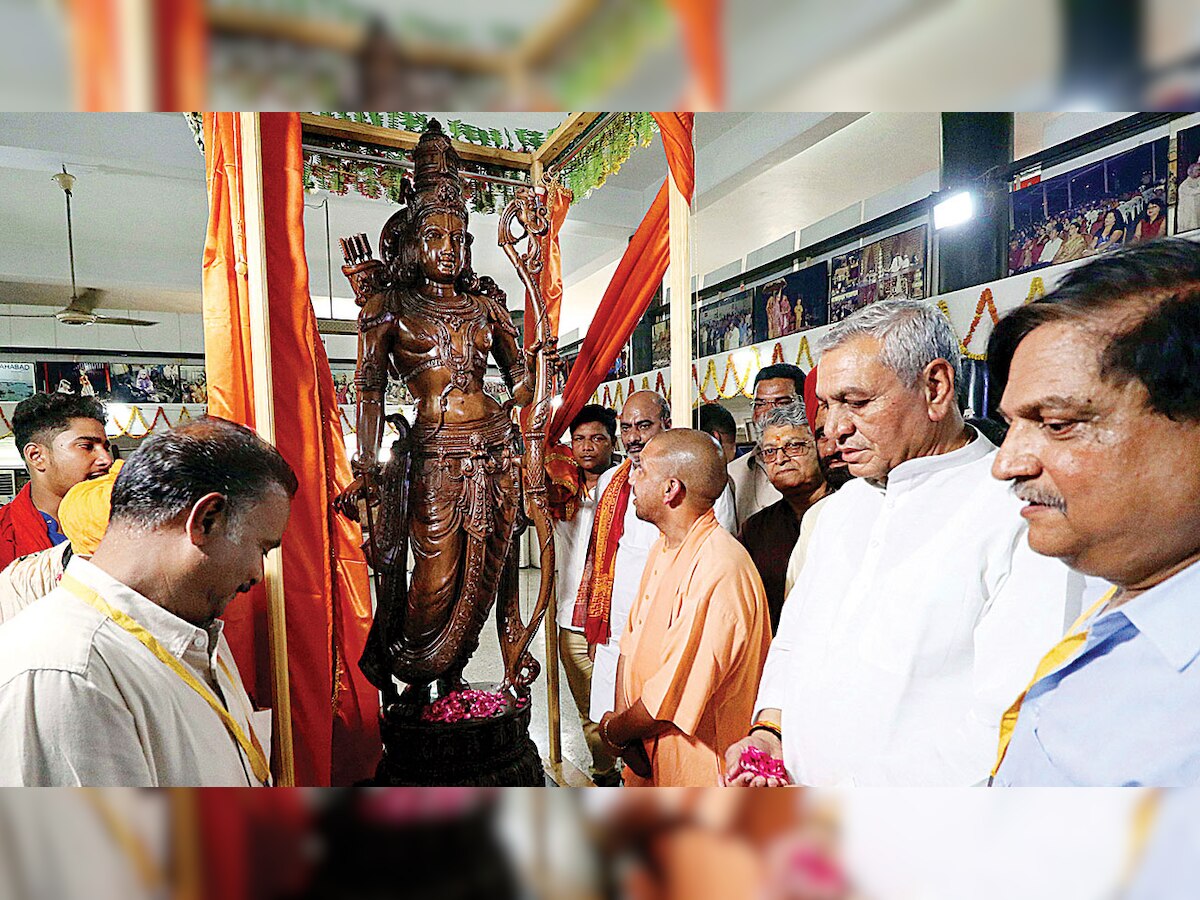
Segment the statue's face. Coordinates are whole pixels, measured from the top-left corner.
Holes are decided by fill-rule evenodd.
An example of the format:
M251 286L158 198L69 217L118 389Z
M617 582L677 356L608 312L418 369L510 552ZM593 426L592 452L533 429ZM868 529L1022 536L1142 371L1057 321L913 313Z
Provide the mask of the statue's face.
M436 213L426 217L421 223L418 233L420 267L425 278L435 283L452 284L465 268L467 234L465 224L458 216L442 213Z

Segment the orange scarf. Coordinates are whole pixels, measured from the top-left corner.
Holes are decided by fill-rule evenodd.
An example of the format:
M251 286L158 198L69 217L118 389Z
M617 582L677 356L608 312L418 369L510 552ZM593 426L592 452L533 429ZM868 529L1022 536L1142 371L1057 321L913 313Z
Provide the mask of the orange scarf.
M575 627L583 626L589 643L607 643L611 635L610 618L616 554L624 528L624 520L630 497L629 479L631 464L627 459L617 470L598 502L584 568L584 578L581 584L573 613L572 622Z

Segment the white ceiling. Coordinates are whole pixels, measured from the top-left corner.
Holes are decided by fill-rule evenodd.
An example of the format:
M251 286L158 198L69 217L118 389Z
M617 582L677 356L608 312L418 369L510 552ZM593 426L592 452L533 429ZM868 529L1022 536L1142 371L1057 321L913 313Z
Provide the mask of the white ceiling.
M99 308L199 312L200 270L207 216L203 158L183 118L177 114L0 113L0 302L63 306L69 296L64 197L50 178L64 163L78 179L72 202L79 287L103 290ZM809 113L719 113L699 115L696 127L698 196L694 267L701 275L803 226L905 183L939 165L939 126L937 113ZM637 149L615 177L571 210L562 234L565 281L569 288L618 258L668 171L659 141L648 147ZM330 241L363 230L374 244L393 206L353 194L338 197L319 192L306 198L305 225L311 289L318 311L329 312L324 199L329 201ZM496 246L497 216L472 216L476 270L494 277L517 306L523 294L514 272ZM562 113L442 113L485 126L515 125L551 130ZM342 313L353 315L337 249L333 249L333 292ZM1024 119L1018 114L1019 144L1030 152L1047 120Z

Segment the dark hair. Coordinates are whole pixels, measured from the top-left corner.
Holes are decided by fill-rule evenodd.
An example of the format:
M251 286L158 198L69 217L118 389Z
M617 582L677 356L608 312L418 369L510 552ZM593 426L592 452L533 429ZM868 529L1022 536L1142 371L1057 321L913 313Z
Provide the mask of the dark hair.
M1012 358L1022 340L1041 325L1062 322L1087 324L1112 313L1125 313L1100 356L1100 377L1115 383L1136 379L1148 389L1150 409L1174 420L1200 421L1200 245L1181 238L1159 238L1107 254L1068 272L1056 289L1038 301L1012 311L998 323L988 343L988 366L996 398L1002 395L1008 379Z
M599 404L586 404L570 423L569 430L573 433L579 426L594 422L602 424L608 432L611 439L616 440L617 428L617 415L615 411Z
M710 434L715 432L735 438L737 434L737 427L733 415L717 402L701 403L697 410L697 430Z
M805 373L799 366L787 363L780 363L766 366L759 370L754 379L754 386L757 387L763 380L782 379L789 379L794 382L798 396L803 396Z
M17 449L21 454L28 443L46 443L68 428L73 419L82 418L97 420L103 426L107 418L104 405L94 397L60 393L38 393L20 402L15 408L12 420L12 428Z
M298 489L298 478L277 450L262 440L250 428L215 417L202 417L145 440L126 462L113 485L110 519L151 528L161 527L189 510L203 496L214 491L226 496L229 517L234 518L251 503L261 499L272 485L280 487L292 498Z

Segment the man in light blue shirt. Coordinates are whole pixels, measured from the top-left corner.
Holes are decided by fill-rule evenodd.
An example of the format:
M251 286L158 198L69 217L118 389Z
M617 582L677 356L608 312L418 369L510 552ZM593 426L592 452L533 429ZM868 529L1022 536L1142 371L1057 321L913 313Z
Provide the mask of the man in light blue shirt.
M1002 397L999 409L1012 424L992 469L1024 501L1031 548L1114 585L1114 589L1072 630L1078 636L1057 665L1044 662L1028 692L1014 706L1016 727L1003 727L996 785L1200 785L1200 299L1200 245L1181 239L1159 239L1119 251L1070 272L1054 292L1001 320L989 344L989 365Z

